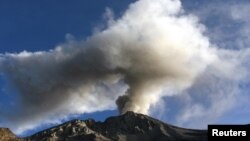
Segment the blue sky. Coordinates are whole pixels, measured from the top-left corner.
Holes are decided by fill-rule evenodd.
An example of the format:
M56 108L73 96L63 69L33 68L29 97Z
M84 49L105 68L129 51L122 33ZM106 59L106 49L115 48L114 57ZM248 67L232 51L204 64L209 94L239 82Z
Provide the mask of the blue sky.
M83 38L89 35L91 35L93 28L99 24L102 24L102 17L106 7L111 7L118 15L127 8L128 4L134 0L118 1L114 0L96 1L91 1L77 0L73 1L66 0L62 0L59 2L54 0L32 1L26 0L22 1L16 0L11 0L7 1L0 1L0 9L1 27L0 40L1 52L19 52L24 50L31 51L46 50L54 48L58 44L65 41L65 36L68 32L78 38Z
M93 0L89 1L83 0L59 0L61 1L51 0L34 1L26 0L2 0L0 3L0 53L17 53L25 50L30 52L39 51L47 51L54 48L58 45L65 42L66 35L71 34L77 40L84 39L92 35L96 27L102 28L105 24L104 13L107 7L111 8L115 14L115 18L119 18L128 7L130 3L135 2L135 0L125 0L121 1L113 0ZM183 0L183 7L186 12L194 14L198 16L202 24L206 26L205 34L209 37L210 41L219 48L228 48L232 49L247 48L250 41L250 37L247 36L247 30L250 25L247 14L248 10L250 13L250 3L246 0L236 1L238 0L203 0L199 1L193 0ZM11 112L15 112L18 98L17 91L12 86L8 85L9 80L1 73L0 82L0 110L2 105ZM250 105L237 105L218 118L214 123L250 123L249 119L250 113L248 109ZM177 95L176 97L166 98L167 103L164 107L170 116L163 116L158 113L155 117L157 117L173 124L179 125L174 114L178 106L181 106L188 101L182 101ZM84 119L87 118L93 118L97 120L102 120L111 115L117 115L118 110L108 110L106 111L96 112L88 114L76 115L78 116L71 115L62 121L78 118ZM23 133L22 136L29 135L40 130L55 125L53 124L43 124L36 128ZM248 98L249 82L242 81L239 92ZM204 98L210 98L207 96L202 97L195 97L193 101L203 101ZM189 92L200 93L199 89L194 88L187 91ZM2 123L6 121L0 119L0 127ZM172 109L168 107L172 104L175 105ZM188 127L194 127L187 124L182 124ZM242 13L236 9L244 9Z

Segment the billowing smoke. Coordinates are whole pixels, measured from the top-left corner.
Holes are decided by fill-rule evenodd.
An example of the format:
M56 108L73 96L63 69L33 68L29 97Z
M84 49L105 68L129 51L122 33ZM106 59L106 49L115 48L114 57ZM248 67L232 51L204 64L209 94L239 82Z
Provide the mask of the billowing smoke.
M75 114L86 113L111 109L115 109L115 102L120 112L133 111L148 114L151 107L156 104L162 97L167 96L175 95L192 86L195 80L201 76L209 68L220 70L220 63L227 63L220 58L218 49L210 45L208 38L203 35L205 27L199 23L197 17L185 13L181 6L181 2L177 0L140 0L131 5L120 19L113 19L111 16L106 29L100 31L83 41L78 41L70 40L50 51L11 53L2 54L0 59L1 63L0 70L8 79L10 84L18 90L17 112L13 113L8 112L1 109L1 118L12 124L12 128L18 133L44 123L54 122L57 119L61 119L66 117L70 114ZM235 65L230 63L225 65L229 71L234 69Z

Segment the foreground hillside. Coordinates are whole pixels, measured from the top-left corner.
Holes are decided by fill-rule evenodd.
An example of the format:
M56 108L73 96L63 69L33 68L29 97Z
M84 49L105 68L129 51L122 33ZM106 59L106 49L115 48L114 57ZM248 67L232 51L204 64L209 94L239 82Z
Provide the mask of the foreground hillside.
M8 128L0 128L0 141L24 141L22 139L18 139Z

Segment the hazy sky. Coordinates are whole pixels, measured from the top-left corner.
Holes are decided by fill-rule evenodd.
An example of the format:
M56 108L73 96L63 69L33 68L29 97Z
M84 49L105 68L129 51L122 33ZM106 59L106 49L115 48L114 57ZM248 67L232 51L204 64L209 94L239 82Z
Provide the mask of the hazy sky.
M0 57L7 53L18 53L24 51L32 52L53 50L57 46L72 40L80 41L90 37L100 30L105 30L107 22L111 16L115 20L119 19L128 8L130 3L136 2L136 0L124 0L120 1L114 0L76 0L72 1L68 0L45 0L39 1L21 0L0 0ZM152 107L150 114L155 117L175 125L193 128L205 128L206 123L240 123L244 124L249 122L250 110L249 97L250 83L248 80L249 74L244 75L245 79L237 77L242 75L237 73L246 72L244 71L235 71L236 69L229 71L226 64L224 68L217 69L225 72L225 76L215 76L213 70L198 76L193 83L191 87L177 95L168 95L163 97L157 104ZM204 35L208 40L211 46L219 50L219 55L231 62L236 62L240 66L239 70L243 69L248 70L250 65L246 60L250 59L248 53L243 53L248 51L250 40L250 2L247 0L182 0L182 6L181 10L187 15L192 14L195 18L195 22L202 25ZM4 73L0 73L0 126L7 126L16 131L15 125L11 125L4 115L7 110L9 115L20 112L18 100L20 98L19 91ZM76 114L69 112L66 118L61 118L44 123L40 123L30 130L18 131L22 135L27 135L70 119L75 118L93 118L98 120L102 120L111 115L117 115L118 111L114 107L108 108L104 111L100 110L90 113ZM229 76L234 75L234 77Z

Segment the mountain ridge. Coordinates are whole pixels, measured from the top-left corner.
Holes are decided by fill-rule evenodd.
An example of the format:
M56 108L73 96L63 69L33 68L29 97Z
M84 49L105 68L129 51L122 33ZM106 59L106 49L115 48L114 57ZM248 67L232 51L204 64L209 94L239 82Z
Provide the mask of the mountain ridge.
M59 125L36 133L30 136L23 138L22 141L84 141L142 141L140 140L147 141L207 141L207 130L199 130L182 128L165 123L161 121L145 115L132 112L129 111L122 115L109 117L103 122L92 120L94 119L81 120L77 119L69 121Z
M0 141L23 141L23 140L15 136L15 134L11 132L12 131L8 128L0 128Z

